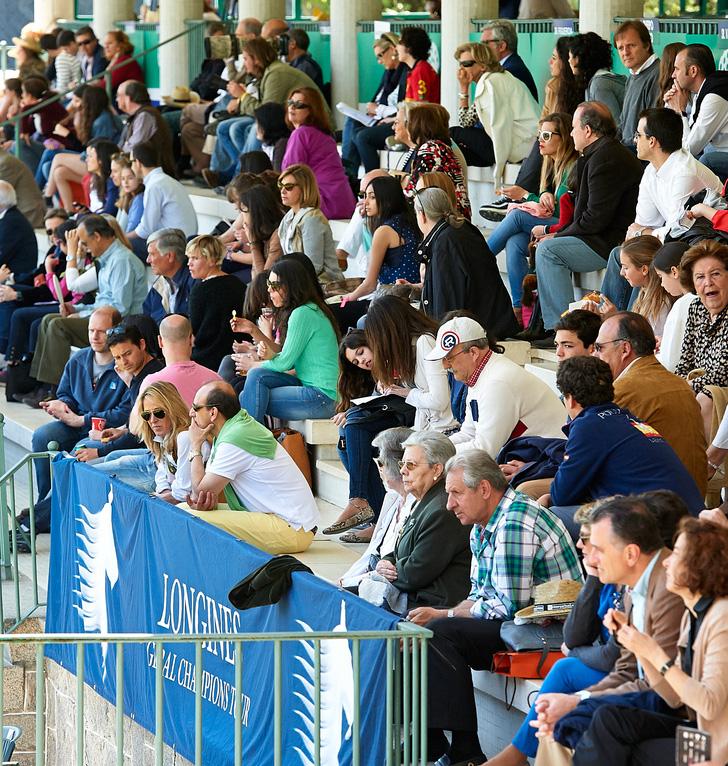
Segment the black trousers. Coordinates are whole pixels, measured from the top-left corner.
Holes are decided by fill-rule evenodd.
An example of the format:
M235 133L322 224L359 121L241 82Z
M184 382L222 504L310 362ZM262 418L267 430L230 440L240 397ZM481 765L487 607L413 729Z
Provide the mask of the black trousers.
M602 766L606 764L613 766L654 766L658 764L675 763L675 731L678 725L693 725L679 717L618 705L605 704L596 709L589 727L582 737L573 755L573 766Z
M434 620L426 626L435 633L429 644L428 663L428 728L477 732L477 718L472 681L471 669L480 670L491 669L492 654L505 648L500 636L501 620L492 620L454 617Z
M492 140L482 127L462 127L456 126L450 128L451 138L457 143L464 155L467 165L478 167L488 167L494 164L495 158Z

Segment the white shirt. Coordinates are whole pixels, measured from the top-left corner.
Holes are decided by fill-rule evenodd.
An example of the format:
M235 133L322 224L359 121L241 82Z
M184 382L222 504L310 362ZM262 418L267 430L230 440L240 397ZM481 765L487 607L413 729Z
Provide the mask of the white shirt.
M562 428L566 421L566 412L560 400L547 384L503 355L493 354L473 387L468 387L465 420L460 431L450 436L458 452L474 448L483 449L494 459L520 422L526 427L520 435L553 438L564 438ZM474 420L474 410L477 410L478 420Z
M368 271L370 252L365 246L363 236L364 218L356 208L351 219L337 245L337 249L344 251L349 256L347 262L346 277L365 277Z
M631 69L629 70L632 76L635 76L652 65L652 63L657 59L656 54L651 54L645 62L638 68L634 70Z
M444 368L441 360L428 361L426 357L435 347L435 338L430 335L421 335L416 342L416 366L414 380L416 388L412 389L406 398L406 402L416 408L414 431L424 430L447 431L458 426L451 409L450 394L447 372Z
M658 550L654 555L634 587L630 592L632 603L631 621L634 627L641 632L645 632L645 621L648 592L649 579L660 555L661 551ZM638 661L638 673L640 678L644 677L643 669Z
M696 156L700 155L706 147L718 150L728 151L728 101L715 93L709 93L702 100L697 118L693 118L696 103L700 90L693 97L691 101L691 113L689 117L683 116L683 146L692 154ZM705 80L701 86L701 91L705 84Z
M185 187L175 179L165 174L161 168L155 168L144 179L145 190L143 196L144 212L135 233L142 239L146 239L154 232L163 228L177 228L182 230L186 237L195 236L198 231L197 217Z
M696 298L695 293L687 293L679 298L673 305L666 319L660 343L660 350L656 357L667 370L674 372L680 358L687 319L689 306Z
M685 212L686 204L689 198L703 189L707 190L705 204L715 207L721 198L722 182L712 171L693 157L687 150L683 148L671 154L658 171L651 162L645 170L640 183L635 220L639 224L653 229L652 234L663 241L672 228L678 224Z
M319 512L309 485L291 457L279 443L273 460L259 457L231 444L222 443L217 446L214 457L207 464L206 471L228 479L241 503L251 512L268 513L278 516L293 528L308 531L319 525Z

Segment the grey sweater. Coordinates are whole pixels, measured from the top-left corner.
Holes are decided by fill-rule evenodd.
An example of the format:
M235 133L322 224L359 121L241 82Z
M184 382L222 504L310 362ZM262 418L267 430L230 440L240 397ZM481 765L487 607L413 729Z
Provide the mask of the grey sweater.
M657 101L659 93L659 59L655 59L651 65L644 69L636 75L630 75L627 81L619 126L621 142L628 148L634 148L634 137L639 119L639 115L644 109L657 106Z
M589 82L586 92L586 100L602 102L608 106L616 124L619 125L625 96L626 79L623 75L619 75L607 70L598 70Z

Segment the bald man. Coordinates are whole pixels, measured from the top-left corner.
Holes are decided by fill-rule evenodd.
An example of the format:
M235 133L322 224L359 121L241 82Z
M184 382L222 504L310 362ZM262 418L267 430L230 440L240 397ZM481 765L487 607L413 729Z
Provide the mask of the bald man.
M166 365L162 370L146 377L141 388L141 392L149 385L156 382L168 382L174 385L187 405L191 405L197 392L203 385L212 381L221 381L222 379L216 372L191 360L191 353L193 345L192 326L186 317L178 314L171 314L160 322L158 340Z
M277 19L273 18L266 21L263 25L260 35L272 44L277 46L278 38L289 30L289 24L283 19Z

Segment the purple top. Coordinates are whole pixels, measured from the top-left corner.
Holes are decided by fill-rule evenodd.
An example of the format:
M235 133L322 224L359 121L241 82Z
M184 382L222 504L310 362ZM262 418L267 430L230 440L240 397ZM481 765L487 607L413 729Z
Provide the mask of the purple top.
M315 127L303 125L294 130L289 138L282 164L284 170L291 165L299 163L308 165L316 176L321 198L321 209L327 219L349 219L353 213L356 202L342 165L334 138Z

